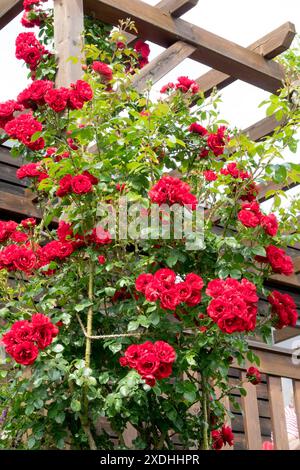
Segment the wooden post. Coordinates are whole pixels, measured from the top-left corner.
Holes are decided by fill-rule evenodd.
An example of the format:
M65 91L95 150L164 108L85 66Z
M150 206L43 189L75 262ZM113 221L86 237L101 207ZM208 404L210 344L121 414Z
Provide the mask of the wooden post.
M242 385L247 392L247 395L241 397L242 406L243 412L243 417L247 446L249 450L262 450L262 444L260 424L257 398L256 387L252 384L247 381L246 372L242 372L242 380L246 382Z
M288 450L289 446L287 433L285 413L283 396L282 391L282 384L281 377L269 376L268 379L268 390L270 402L271 414L272 425L274 438L275 450Z
M81 61L82 60L83 34L84 25L83 0L54 0L54 37L56 54L58 59L58 72L56 78L56 87L64 86L67 87L73 82L81 78L82 74Z

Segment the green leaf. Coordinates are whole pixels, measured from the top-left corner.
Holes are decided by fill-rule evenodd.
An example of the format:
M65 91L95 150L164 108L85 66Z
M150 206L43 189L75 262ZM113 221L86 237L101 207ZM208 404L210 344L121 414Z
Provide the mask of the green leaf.
M55 344L52 349L53 351L54 352L59 353L63 351L64 350L64 346L60 344Z
M89 300L85 300L83 301L79 304L75 305L74 309L76 310L74 311L80 312L89 307L93 305L93 304L94 303Z
M139 327L139 323L136 321L130 321L128 325L127 329L130 333L130 331L134 331L138 329Z
M35 436L33 435L29 436L29 437L27 441L27 445L29 449L31 449L35 446L36 442Z
M116 290L115 288L111 287L106 287L104 290L106 295L109 297L111 297L115 294Z
M81 404L79 400L73 399L72 398L71 405L71 409L75 412L79 412L81 409Z

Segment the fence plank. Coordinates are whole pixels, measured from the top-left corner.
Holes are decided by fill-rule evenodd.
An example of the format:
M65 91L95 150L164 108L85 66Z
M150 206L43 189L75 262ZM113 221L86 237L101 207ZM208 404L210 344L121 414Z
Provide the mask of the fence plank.
M295 410L297 418L298 432L300 435L300 381L298 380L293 380L294 401L295 406Z
M262 450L262 445L261 432L259 414L257 396L256 390L256 386L247 381L246 372L242 372L241 376L243 381L245 381L243 388L247 391L247 395L241 397L242 406L243 410L243 419L246 438L247 446L249 450Z
M289 448L286 424L284 405L282 390L282 382L280 377L268 376L268 388L270 401L271 415L273 433L273 437L276 450L288 450Z

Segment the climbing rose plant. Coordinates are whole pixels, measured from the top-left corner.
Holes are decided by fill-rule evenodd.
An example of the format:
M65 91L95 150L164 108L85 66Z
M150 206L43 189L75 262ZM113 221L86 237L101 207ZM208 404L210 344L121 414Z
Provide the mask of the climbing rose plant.
M273 327L295 326L297 316L295 303L289 295L269 290L266 281L272 274L293 275L294 267L286 247L300 240L295 228L300 201L291 200L288 207L282 208L283 193L270 190L266 197L275 196L272 210L265 211L259 202L261 187L270 182L299 181L299 165L283 160L282 151L287 147L296 152L296 135L299 112L290 102L291 87L287 84L279 95L269 97L267 112L287 117L287 124L265 140L255 143L237 129L231 128L219 118L217 93L205 100L199 83L185 76L165 85L158 100L151 101L148 89L139 94L131 84L140 69L148 63L150 48L140 39L132 48L127 46L124 31L136 32L130 20L120 22L120 29L114 29L86 17L85 62L81 79L57 89L54 82L55 64L52 48L52 12L44 9L41 1L26 0L22 24L27 28L38 25L41 29L38 39L33 32L20 33L16 42L16 57L26 63L32 81L15 99L0 104L0 125L5 136L16 141L11 153L28 161L16 171L19 179L27 178L36 196L38 216L16 221L0 220L0 268L2 344L7 353L1 393L1 446L5 448L59 449L110 449L117 446L110 436L116 434L119 449L172 449L174 434L185 448L220 449L234 440L222 398L227 395L238 409L228 382L228 371L233 362L243 365L246 360L259 368L259 360L248 347L246 337L259 334L267 342ZM203 206L203 243L192 250L187 249L185 237L119 237L106 226L98 204L105 202L118 209L118 200L124 195L129 204L139 203L141 220L148 220L153 203L161 209L161 222L175 223L167 209L175 204L193 214ZM262 380L259 370L252 364L246 376L253 386ZM123 439L128 425L134 429L136 437L129 443ZM269 308L261 312L258 307L260 297L268 300ZM242 382L235 387L245 393ZM113 431L108 435L105 421Z

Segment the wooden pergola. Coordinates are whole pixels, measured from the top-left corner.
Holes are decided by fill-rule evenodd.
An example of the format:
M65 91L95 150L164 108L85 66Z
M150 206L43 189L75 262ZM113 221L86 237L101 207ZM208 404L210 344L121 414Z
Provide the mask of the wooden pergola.
M162 46L165 50L147 65L135 79L134 85L140 91L149 79L154 84L184 60L190 58L212 68L209 71L196 79L201 89L208 97L214 88L222 89L237 80L241 80L271 93L278 93L284 79L284 72L281 66L272 60L290 47L296 33L294 25L288 21L245 48L181 19L181 16L197 4L199 0L162 0L155 6L151 6L140 0L54 0L54 16L55 46L58 62L57 86L66 86L82 77L81 62L69 61L69 57L81 57L83 24L84 15L87 14L108 24L118 25L120 19L129 18L134 21L139 33L139 37ZM282 423L284 419L284 406L281 387L281 377L290 377L294 382L294 394L299 428L300 430L300 372L291 363L291 354L277 348L254 344L252 346L262 359L262 371L265 375L263 384L257 390L250 385L247 397L239 397L245 415L238 416L235 432L240 435L241 447L245 446L251 449L260 449L265 430L272 427L277 448L288 448L286 430ZM0 219L13 217L17 219L27 216L39 217L39 211L34 202L34 196L15 175L16 170L22 163L21 159L12 158L8 147L0 144ZM288 277L279 275L272 276L268 281L267 286L285 292L290 292L300 309L300 243L286 250L294 259L296 274ZM273 115L255 123L243 131L253 140L258 141L271 134L280 124ZM23 0L1 0L0 13L0 30L21 12ZM300 322L296 328L288 327L275 333L275 343L300 335ZM269 190L289 190L292 185L271 183L261 188L259 198L261 202L267 200ZM232 381L246 373L235 367L232 371ZM260 309L265 307L265 299L260 300ZM125 440L129 442L132 437L129 430ZM129 41L135 41L134 37L130 35Z

